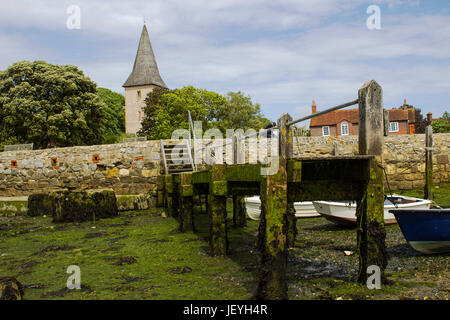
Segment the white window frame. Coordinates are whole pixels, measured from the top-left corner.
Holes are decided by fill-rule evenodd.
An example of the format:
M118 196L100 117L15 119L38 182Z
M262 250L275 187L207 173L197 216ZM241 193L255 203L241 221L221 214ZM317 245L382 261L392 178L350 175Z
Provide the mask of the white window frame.
M345 121L341 123L341 135L349 135L349 126L347 122ZM346 126L346 133L344 133L344 129L343 131L344 125Z
M330 130L329 126L322 126L322 136L330 136ZM325 128L327 128L328 132L329 133L325 135Z
M399 127L398 122L389 122L389 132L399 132ZM392 125L394 125L394 130L392 126Z

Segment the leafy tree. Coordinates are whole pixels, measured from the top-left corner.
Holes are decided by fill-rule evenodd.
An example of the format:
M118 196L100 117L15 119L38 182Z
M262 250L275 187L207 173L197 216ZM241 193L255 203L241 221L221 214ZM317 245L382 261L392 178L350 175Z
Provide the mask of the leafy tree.
M246 96L240 92L229 92L226 96L226 104L219 107L214 116L215 120L213 125L225 133L227 129L237 129L241 128L245 131L252 129L258 130L267 126L270 122L270 120L263 117L261 113L260 106L258 103L254 104L251 100L250 96Z
M151 139L166 139L171 137L173 131L177 129L189 129L188 118L188 109L194 121L202 121L202 128L205 130L211 127L211 123L217 110L225 105L226 101L224 97L217 93L201 89L194 88L193 86L188 86L180 89L170 90L159 88L155 88L147 97L145 101L144 117L141 130L137 133L140 135L147 135Z
M431 124L433 129L433 132L436 133L446 133L450 132L450 117L448 113L449 112L444 112L444 113L441 119L434 120Z
M108 89L104 88L98 88L98 94L101 99L106 105L106 125L103 143L114 143L118 141L125 131L125 112L124 110L125 100L123 95L112 91Z
M65 146L97 144L103 142L106 120L105 105L97 94L96 84L87 77L75 66L67 65L63 66L49 64L44 61L22 61L12 65L5 71L0 71L0 138L3 142L12 143L34 143L36 148L44 148L52 146Z
M188 86L180 89L170 90L162 88L156 88L146 97L144 111L144 118L142 122L142 128L138 134L143 135L147 135L151 139L161 139L170 138L173 131L180 128L184 129L188 129L188 109L194 121L202 121L202 129L206 130L210 128L218 128L225 134L227 129L236 129L241 128L245 130L252 128L257 130L266 126L270 121L262 116L259 104L253 104L250 98L239 92L235 93L228 93L226 97L214 92Z

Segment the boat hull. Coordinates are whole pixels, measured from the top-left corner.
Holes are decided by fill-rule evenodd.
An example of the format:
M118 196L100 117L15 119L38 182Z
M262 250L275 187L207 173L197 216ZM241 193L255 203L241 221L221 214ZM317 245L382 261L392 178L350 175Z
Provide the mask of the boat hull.
M450 209L418 210L411 210L391 210L395 217L406 240L414 250L427 254L446 253L450 253Z
M295 214L297 218L304 218L317 217L321 215L316 211L312 202L295 202L294 205L295 210ZM257 196L255 197L246 198L246 207L247 215L253 220L260 220L260 210L261 205L260 198Z
M337 224L345 226L355 226L357 221L356 214L356 203L354 202L349 203L341 202L317 201L313 202L316 211L328 220ZM398 208L406 208L429 209L432 201L415 198L407 197L402 197L402 199L406 199L414 202L403 204L398 204ZM393 204L384 206L384 224L387 225L398 223L395 217L389 210L397 209Z

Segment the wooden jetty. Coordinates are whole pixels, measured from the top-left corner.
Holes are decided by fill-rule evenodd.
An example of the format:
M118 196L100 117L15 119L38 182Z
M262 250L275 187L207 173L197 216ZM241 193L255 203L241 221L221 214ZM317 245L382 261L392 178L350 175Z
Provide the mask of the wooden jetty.
M383 171L381 160L384 132L382 98L382 88L373 80L363 85L359 90L357 100L328 110L328 112L340 107L359 103L359 155L344 157L306 158L293 158L293 143L291 126L296 123L287 113L278 120L279 140L278 172L268 175L261 175L262 164L215 164L204 170L166 175L161 175L158 180L158 203L166 208L170 215L179 219L181 232L191 232L195 230L192 207L194 196L206 195L210 226L209 246L211 255L226 255L228 249L226 199L233 196L233 221L235 225L245 226L245 215L242 197L259 195L261 199L261 215L258 239L258 247L261 255L259 273L258 287L255 297L259 299L288 299L286 273L288 248L294 246L296 233L296 221L293 203L299 201L328 200L353 200L357 202L357 244L359 260L358 282L365 283L367 279L367 267L376 264L381 270L383 279L387 260L383 211L384 200Z

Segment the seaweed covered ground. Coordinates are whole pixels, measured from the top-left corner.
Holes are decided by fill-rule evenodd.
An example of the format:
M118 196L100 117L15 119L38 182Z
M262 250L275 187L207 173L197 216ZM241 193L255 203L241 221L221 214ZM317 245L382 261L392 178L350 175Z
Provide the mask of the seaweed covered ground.
M229 215L230 254L226 257L209 257L208 252L208 215L197 213L195 217L196 233L179 234L177 220L169 217L160 209L120 213L119 217L94 222L53 224L51 217L0 217L0 276L15 276L25 287L25 299L251 299L255 291L258 268L258 255L254 247L258 225L257 221L248 220L248 227L241 229L234 229ZM289 250L288 277L290 299L448 299L450 295L450 255L425 256L411 249L404 239L397 225L388 226L386 241L390 258L386 273L390 283L375 291L354 283L358 264L357 255L346 255L344 251L356 251L356 233L355 229L341 228L322 218L297 220L298 232L295 248ZM72 264L81 268L81 290L66 289L67 269ZM450 183L435 188L435 201L442 206L450 206ZM421 196L420 189L401 193Z

